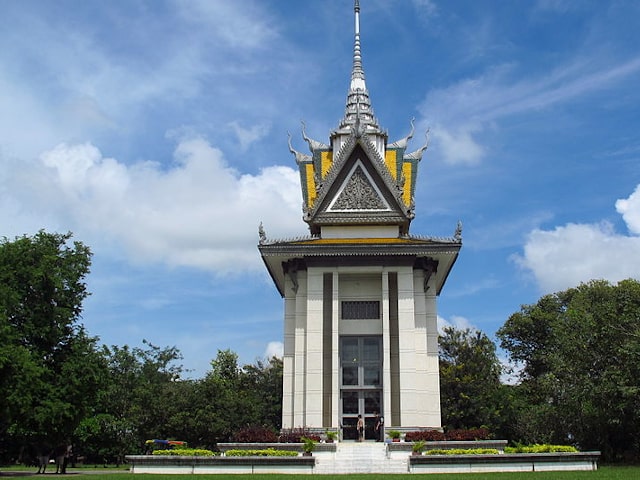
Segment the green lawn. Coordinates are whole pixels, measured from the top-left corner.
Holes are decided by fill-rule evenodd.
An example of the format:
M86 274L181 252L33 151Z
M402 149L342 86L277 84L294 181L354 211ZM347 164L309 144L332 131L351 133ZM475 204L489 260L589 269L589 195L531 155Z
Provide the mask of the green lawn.
M407 480L408 478L425 477L435 480L576 480L635 480L640 479L640 467L617 467L603 466L597 471L502 473L472 474L418 474L408 475L391 474L343 475L339 478L355 478L365 480ZM151 474L132 474L128 472L109 469L95 468L97 469L68 469L68 477L79 480L200 480L204 477L230 478L234 480L309 480L320 477L327 478L335 478L337 475L263 475L259 474L249 475L239 474L227 475L197 475L181 474L173 475ZM21 476L28 472L35 474L35 469L15 468L6 468L0 467L0 476L15 474ZM58 478L63 476L48 472L46 476L51 475Z

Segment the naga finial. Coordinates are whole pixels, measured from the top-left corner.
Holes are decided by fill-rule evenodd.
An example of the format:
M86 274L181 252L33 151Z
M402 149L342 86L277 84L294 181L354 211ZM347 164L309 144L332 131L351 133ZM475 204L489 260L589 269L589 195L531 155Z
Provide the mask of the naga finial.
M461 241L462 239L462 223L460 219L457 223L457 225L454 234L454 239L457 241Z
M265 243L266 241L266 235L265 231L263 227L263 223L261 222L260 222L258 230L259 236L259 244L261 245Z
M310 138L306 135L306 125L304 121L301 121L302 127L302 134L303 138L308 144L311 152L314 152L316 150L323 149L327 149L329 145L323 144L323 143Z
M430 134L429 128L425 133L425 144L417 150L406 155L404 155L405 160L406 159L411 159L420 161L422 158L423 152L428 148L430 141L429 132Z
M306 162L310 161L312 157L309 155L304 154L295 150L292 145L291 139L292 139L290 132L287 132L288 136L288 144L290 152L294 155L297 164L299 165Z

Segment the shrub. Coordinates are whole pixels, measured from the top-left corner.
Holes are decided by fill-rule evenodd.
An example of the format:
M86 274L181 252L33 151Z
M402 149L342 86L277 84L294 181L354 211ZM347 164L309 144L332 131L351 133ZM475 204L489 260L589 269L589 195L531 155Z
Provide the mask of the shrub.
M420 441L441 441L445 440L445 434L437 430L423 430L421 431L413 431L405 433L405 441L413 441L411 442Z
M264 426L248 426L239 430L232 435L231 441L239 443L273 443L278 442L278 437L274 431Z
M419 441L414 442L412 446L412 451L415 453L420 453L424 450L425 446L425 441L421 440L417 440Z
M452 430L445 433L446 440L459 441L464 441L485 440L490 438L489 430L485 428L476 428L474 429L462 429Z
M475 449L439 449L429 450L425 452L425 455L466 455L499 454L499 451L496 449L488 449L479 448Z
M316 440L310 438L304 437L301 438L301 439L303 443L303 451L306 453L311 453L314 449L317 442Z
M424 430L407 432L405 436L405 441L417 441L421 440L426 441L443 441L447 440L454 441L464 441L485 440L490 438L491 436L488 429L484 428L476 428L474 429L459 429L453 430L443 433L437 430Z
M241 450L237 449L229 450L225 453L225 456L230 457L259 456L275 457L278 456L298 456L298 453L294 451L278 450L271 448L266 449L256 450Z
M401 432L398 430L387 430L387 432L386 432L389 437L393 439L399 439L401 436Z
M219 453L204 449L199 449L182 448L178 449L155 450L151 453L154 455L175 456L210 456L219 455Z
M295 428L283 430L280 435L279 441L283 443L303 443L302 438L307 438L319 442L320 440L320 436L316 434L310 433L309 429L305 427L298 427L300 428Z
M338 437L338 432L330 430L326 430L326 432L325 433L328 441L335 441Z
M526 446L520 445L514 447L507 447L504 449L505 453L574 453L579 451L573 446L561 445L552 445L546 444L542 445L538 444Z

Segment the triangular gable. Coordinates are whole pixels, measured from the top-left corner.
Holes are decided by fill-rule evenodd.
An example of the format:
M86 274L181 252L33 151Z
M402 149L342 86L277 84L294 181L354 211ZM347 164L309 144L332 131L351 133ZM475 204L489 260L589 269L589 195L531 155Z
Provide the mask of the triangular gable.
M342 146L324 177L320 188L311 208L305 212L305 221L309 223L312 234L318 234L321 225L398 225L401 232L406 232L412 217L403 200L402 189L393 177L384 161L366 138L357 139L355 136Z
M390 211L392 210L389 204L365 167L359 158L354 164L339 189L337 194L331 202L326 210L328 212L358 212L363 213L369 211Z

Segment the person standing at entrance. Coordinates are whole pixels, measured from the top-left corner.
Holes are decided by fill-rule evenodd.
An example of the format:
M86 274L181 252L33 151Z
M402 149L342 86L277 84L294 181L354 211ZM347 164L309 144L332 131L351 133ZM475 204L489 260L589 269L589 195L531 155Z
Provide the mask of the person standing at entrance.
M375 418L374 429L377 443L378 442L382 442L384 439L384 431L383 424L384 426L384 421L382 416L380 416L378 412L375 412Z
M358 418L356 426L358 437L358 442L362 442L364 438L364 423L363 419L361 415L358 415Z

